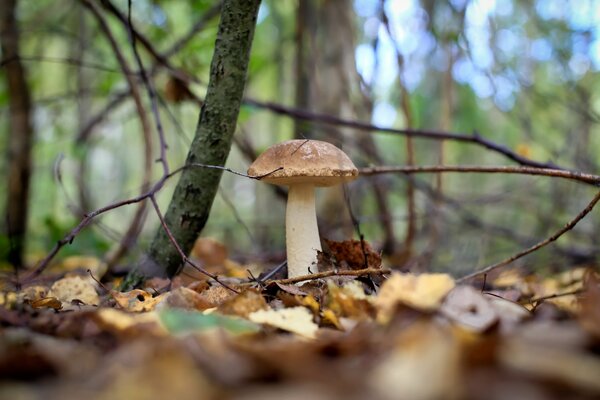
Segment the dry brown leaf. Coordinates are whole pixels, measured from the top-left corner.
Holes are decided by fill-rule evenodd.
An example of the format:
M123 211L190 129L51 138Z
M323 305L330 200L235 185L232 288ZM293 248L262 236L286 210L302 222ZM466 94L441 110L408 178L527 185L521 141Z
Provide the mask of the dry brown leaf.
M248 289L237 295L226 300L220 304L217 310L223 314L240 316L246 318L252 313L256 311L269 309L268 308L267 304L262 295L258 292L254 290Z
M307 308L303 307L293 307L276 310L261 310L251 313L248 317L249 320L256 323L266 324L283 330L297 334L303 337L311 339L315 337L319 327L313 321L313 316Z
M220 285L212 286L205 290L200 293L203 298L209 303L216 307L226 300L235 296L237 294L230 290Z
M326 250L318 255L319 265L319 271L325 271L335 268L355 270L366 268L380 268L382 261L380 254L374 251L366 241L354 240L348 240L340 242L324 239Z
M328 281L329 295L329 300L327 305L337 316L341 317L352 318L356 320L371 320L375 315L375 309L372 303L373 297L365 294L363 289L361 283L357 281L353 281L341 287L336 285L333 281Z
M378 316L378 320L382 323L388 323L396 307L400 303L422 311L432 311L437 309L446 295L454 288L455 284L454 280L447 274L423 274L419 275L409 274L399 274L395 273L382 285L379 293L374 302L379 311Z
M478 332L482 332L488 329L498 321L498 315L493 307L481 293L470 286L457 286L447 296L439 311L449 319L465 328Z
M62 308L62 304L57 298L53 297L45 297L47 298L38 299L31 302L30 305L34 308L51 308L57 310L63 309Z
M55 297L65 305L71 304L74 299L88 305L99 305L100 299L96 291L96 283L90 278L83 278L79 276L69 276L55 282L52 286L48 294L48 297Z
M204 310L215 307L214 305L208 301L199 293L191 289L184 287L178 287L170 292L166 293L161 302L156 307L167 307L187 309Z

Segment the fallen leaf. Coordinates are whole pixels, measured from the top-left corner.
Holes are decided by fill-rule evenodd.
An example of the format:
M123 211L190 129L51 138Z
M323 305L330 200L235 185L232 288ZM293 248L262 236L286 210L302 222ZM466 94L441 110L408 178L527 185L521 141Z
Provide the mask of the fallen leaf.
M216 313L209 314L205 314L195 311L189 311L178 309L164 309L159 312L159 317L162 324L169 333L174 334L182 334L205 331L211 329L221 329L233 334L242 334L255 333L260 331L260 326L243 318L220 315Z
M288 293L295 295L306 296L308 293L299 288L298 286L294 285L288 285L275 282L274 285L275 285L281 290Z
M261 294L254 290L248 289L237 295L226 300L219 305L217 310L223 314L240 316L246 318L253 312L260 310L269 309L266 302Z
M355 281L350 282L341 287L337 285L332 281L328 281L329 299L327 306L330 309L338 316L344 318L352 318L358 321L365 320L371 320L375 315L375 308L371 302L374 297L365 295L361 282Z
M294 333L307 338L314 338L319 327L313 321L313 316L306 307L298 307L286 308L278 310L262 310L252 313L248 316L249 320L258 323L265 324L290 332Z
M132 312L140 312L153 310L157 304L161 302L165 296L164 294L154 297L149 293L140 289L135 289L128 292L120 292L112 291L111 295L122 309Z
M498 321L498 315L494 308L480 292L470 286L457 286L447 296L444 302L440 308L441 313L455 323L465 328L478 332L482 332L488 329Z
M454 288L455 284L454 280L447 274L423 274L419 275L409 274L401 274L395 273L387 280L382 284L378 295L373 302L379 310L378 319L381 323L388 323L397 305L400 303L421 311L432 311L437 309L448 292Z
M57 310L59 310L63 308L62 304L57 298L53 297L48 297L44 298L32 301L30 304L33 308L51 308Z
M83 278L79 276L69 276L55 282L52 286L48 294L48 297L55 297L64 304L70 304L74 300L78 300L84 304L93 305L97 305L100 301L99 297L96 291L95 284L90 278Z
M381 267L382 260L380 254L374 251L371 247L368 242L357 240L348 240L340 242L324 239L325 247L325 252L319 252L318 257L319 271L326 271L334 268L356 270L366 268L377 268Z
M202 311L213 307L215 306L199 293L186 287L179 287L170 292L166 293L161 302L157 304L157 308L165 307L166 308L175 308L199 310Z
M136 313L131 313L111 308L100 308L97 312L93 314L93 319L102 329L116 334L127 335L138 333L137 330L145 334L164 335L165 331L163 330L156 312Z

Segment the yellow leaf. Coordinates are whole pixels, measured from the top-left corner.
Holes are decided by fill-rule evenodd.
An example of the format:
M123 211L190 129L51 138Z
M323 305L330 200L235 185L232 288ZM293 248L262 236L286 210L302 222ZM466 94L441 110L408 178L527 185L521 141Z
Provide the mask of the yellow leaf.
M48 297L40 299L31 302L31 306L34 308L52 308L56 310L58 310L62 309L62 304L59 300L54 297Z
M319 327L313 321L313 316L307 308L301 307L286 308L278 310L259 310L249 315L249 320L256 323L266 324L286 331L294 333L307 338L314 338Z
M55 297L63 303L71 303L74 299L88 305L98 305L100 300L95 288L95 284L92 280L87 278L85 279L79 276L69 276L55 282L52 286L48 294L48 297Z
M383 323L389 322L396 306L400 303L422 311L432 311L437 309L448 292L454 288L455 284L454 279L447 274L423 274L419 275L409 274L393 274L381 287L380 291L375 300L375 305L379 308L378 320Z
M152 311L158 303L164 298L164 294L154 297L149 293L143 290L135 289L128 292L119 292L113 291L111 294L119 306L128 311L134 312Z
M166 333L160 322L158 315L154 312L133 314L124 312L113 308L100 308L93 317L100 327L110 332L121 333L138 327L150 333L158 334L162 334Z

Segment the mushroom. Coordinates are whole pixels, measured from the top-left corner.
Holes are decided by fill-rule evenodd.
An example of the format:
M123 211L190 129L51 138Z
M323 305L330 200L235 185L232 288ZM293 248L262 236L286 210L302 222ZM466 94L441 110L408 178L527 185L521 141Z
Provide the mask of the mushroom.
M286 211L286 240L288 271L288 277L292 278L310 273L309 267L317 262L317 250L321 252L321 247L316 215L314 191L315 187L325 187L337 185L353 180L358 176L358 170L345 153L330 143L314 140L291 140L274 145L261 154L248 169L248 176L264 176L260 180L273 184L289 187Z

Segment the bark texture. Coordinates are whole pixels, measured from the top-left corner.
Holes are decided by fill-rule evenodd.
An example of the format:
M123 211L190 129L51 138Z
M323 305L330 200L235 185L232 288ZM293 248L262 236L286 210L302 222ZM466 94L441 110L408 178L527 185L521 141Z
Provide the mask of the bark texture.
M211 67L208 88L196 133L187 157L187 164L199 163L223 166L229 154L245 86L251 46L254 33L260 0L224 0ZM189 253L198 235L206 224L213 201L218 189L222 171L213 169L187 168L182 173L165 216L166 223L184 252ZM176 275L182 264L182 260L163 229L159 229L149 250L149 259L142 269L145 274L163 272L170 276Z
M0 39L4 63L4 67L8 90L10 115L9 120L10 132L8 142L8 179L7 202L5 218L6 226L6 232L10 245L7 257L7 261L16 267L22 266L27 224L29 191L31 171L31 153L34 133L31 118L31 100L24 69L19 59L19 36L16 11L17 7L17 0L4 0L0 8Z

